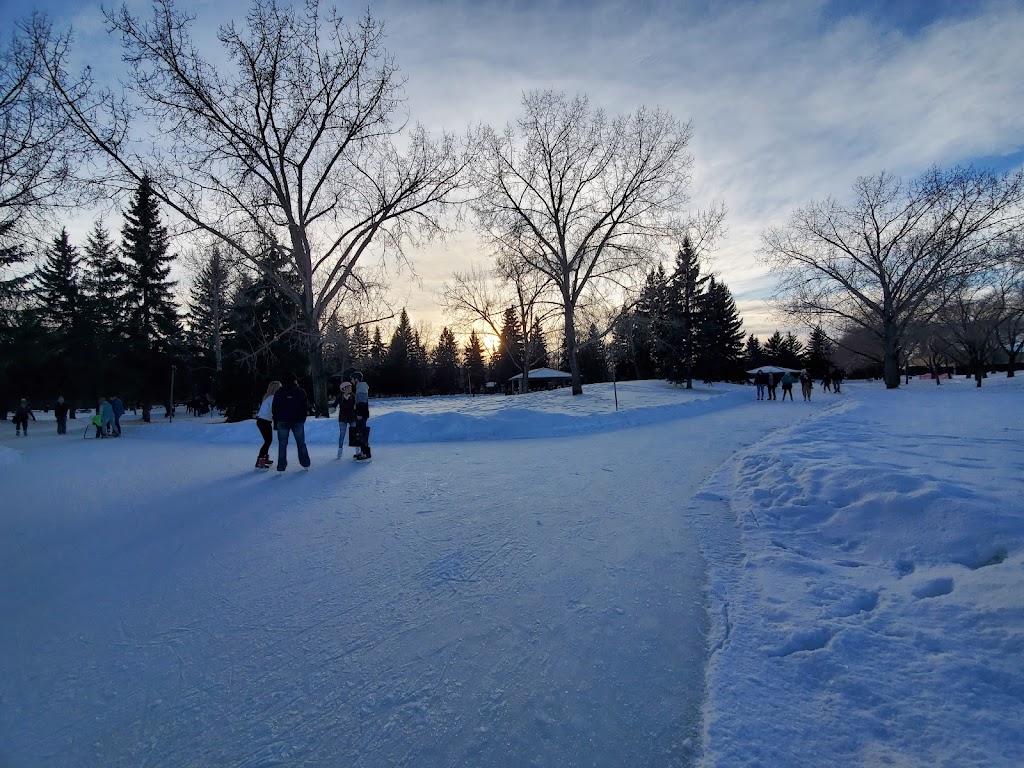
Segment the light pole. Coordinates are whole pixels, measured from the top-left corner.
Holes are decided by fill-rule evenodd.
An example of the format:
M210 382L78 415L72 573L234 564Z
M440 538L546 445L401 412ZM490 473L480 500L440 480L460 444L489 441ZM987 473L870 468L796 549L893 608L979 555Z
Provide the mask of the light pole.
M174 380L176 369L176 365L171 365L170 388L170 398L168 404L168 417L170 422L173 422L174 409Z

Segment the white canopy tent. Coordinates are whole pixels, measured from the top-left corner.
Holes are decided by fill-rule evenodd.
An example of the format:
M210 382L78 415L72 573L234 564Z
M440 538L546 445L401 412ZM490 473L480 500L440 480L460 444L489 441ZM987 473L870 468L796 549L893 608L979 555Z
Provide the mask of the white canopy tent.
M747 371L748 374L755 375L758 371L762 371L765 373L784 373L788 372L793 373L799 373L801 369L793 369L777 366L768 365Z
M538 368L536 369L531 369L528 373L529 382L543 383L546 386L552 383L559 385L565 385L571 378L572 374L548 368ZM509 378L513 391L521 391L522 385L523 374L521 373Z

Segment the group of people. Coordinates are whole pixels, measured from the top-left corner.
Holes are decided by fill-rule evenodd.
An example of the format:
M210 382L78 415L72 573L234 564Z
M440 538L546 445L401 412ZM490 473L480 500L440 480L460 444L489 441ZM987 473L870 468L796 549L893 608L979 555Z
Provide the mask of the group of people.
M814 383L812 378L806 370L801 371L795 376L791 371L785 371L781 376L775 372L758 369L754 377L757 394L757 400L777 400L777 387L781 385L783 402L787 396L793 402L793 388L795 383L800 382L803 401L810 401ZM839 393L843 377L842 372L838 370L831 374L826 372L822 380L823 390Z
M125 412L125 407L119 397L115 395L110 398L100 398L99 406L96 414L90 422L96 427L96 437L121 436L120 418ZM29 419L36 422L36 418L26 399L22 398L14 413L14 422L16 430L16 436L27 436ZM54 413L57 426L57 435L67 435L67 421L72 408L65 402L64 396L59 396L54 407Z
M305 440L304 426L308 411L308 400L305 392L299 385L295 373L288 373L279 381L270 382L261 402L256 421L263 440L255 465L257 469L268 469L275 463L268 457L275 430L278 438L277 471L285 471L287 467L287 449L290 436L294 437L299 464L308 469L311 463ZM348 446L357 448L354 459L362 461L372 458L369 442L369 389L360 371L353 370L346 373L340 384L334 404L338 409L339 433L337 458L343 458L347 436Z

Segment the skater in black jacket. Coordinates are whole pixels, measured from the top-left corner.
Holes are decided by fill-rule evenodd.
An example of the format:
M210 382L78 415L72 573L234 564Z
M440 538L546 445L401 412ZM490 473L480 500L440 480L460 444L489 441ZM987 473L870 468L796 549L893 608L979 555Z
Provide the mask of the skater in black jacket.
M294 436L300 465L307 469L311 463L305 440L304 427L308 409L308 400L305 391L298 385L297 378L294 373L289 373L282 377L283 386L274 395L272 403L272 416L277 425L278 447L278 460L276 470L280 472L287 468L287 446L290 433Z
M57 423L57 434L60 435L66 434L67 430L67 420L69 408L65 402L63 396L59 396L57 403L54 408L54 412Z
M27 428L29 416L34 422L36 419L32 411L28 406L27 400L22 398L19 405L15 410L14 415L14 422L16 429L16 436L20 436L23 432L27 438Z
M356 418L355 411L356 403L351 381L342 381L338 397L335 403L338 409L339 433L337 459L343 458L345 445L346 435L351 428L355 426Z
M368 425L369 411L368 401L369 397L368 385L363 379L361 372L355 370L352 374L352 380L355 390L355 429L359 436L359 452L355 454L354 459L362 461L371 459L371 450L368 440L370 429Z

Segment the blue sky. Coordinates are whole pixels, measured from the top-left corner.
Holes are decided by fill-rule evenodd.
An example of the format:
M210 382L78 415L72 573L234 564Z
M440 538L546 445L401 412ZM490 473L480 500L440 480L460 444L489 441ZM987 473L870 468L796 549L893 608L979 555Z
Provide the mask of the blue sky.
M728 208L728 233L710 262L734 292L748 331L763 335L788 324L767 314L773 285L755 256L764 228L783 223L794 208L827 196L844 197L857 176L889 171L912 177L932 166L972 162L1006 171L1024 163L1024 58L1018 54L1024 35L1024 0L994 2L869 0L776 0L771 2L566 0L509 2L384 0L370 7L387 24L389 46L406 77L410 116L432 128L460 129L476 121L500 125L516 116L523 90L549 87L588 94L594 104L614 113L657 104L694 123L694 209L722 200ZM469 233L445 247L411 255L423 285L396 291L395 301L438 332L444 321L434 304L434 292L453 270L483 257ZM0 24L34 6L77 28L82 50L110 52L92 61L109 74L118 72L116 41L105 39L96 4L48 1L0 10ZM185 3L209 29L232 15L241 20L248 4L191 0ZM365 1L337 4L351 16L367 8Z

